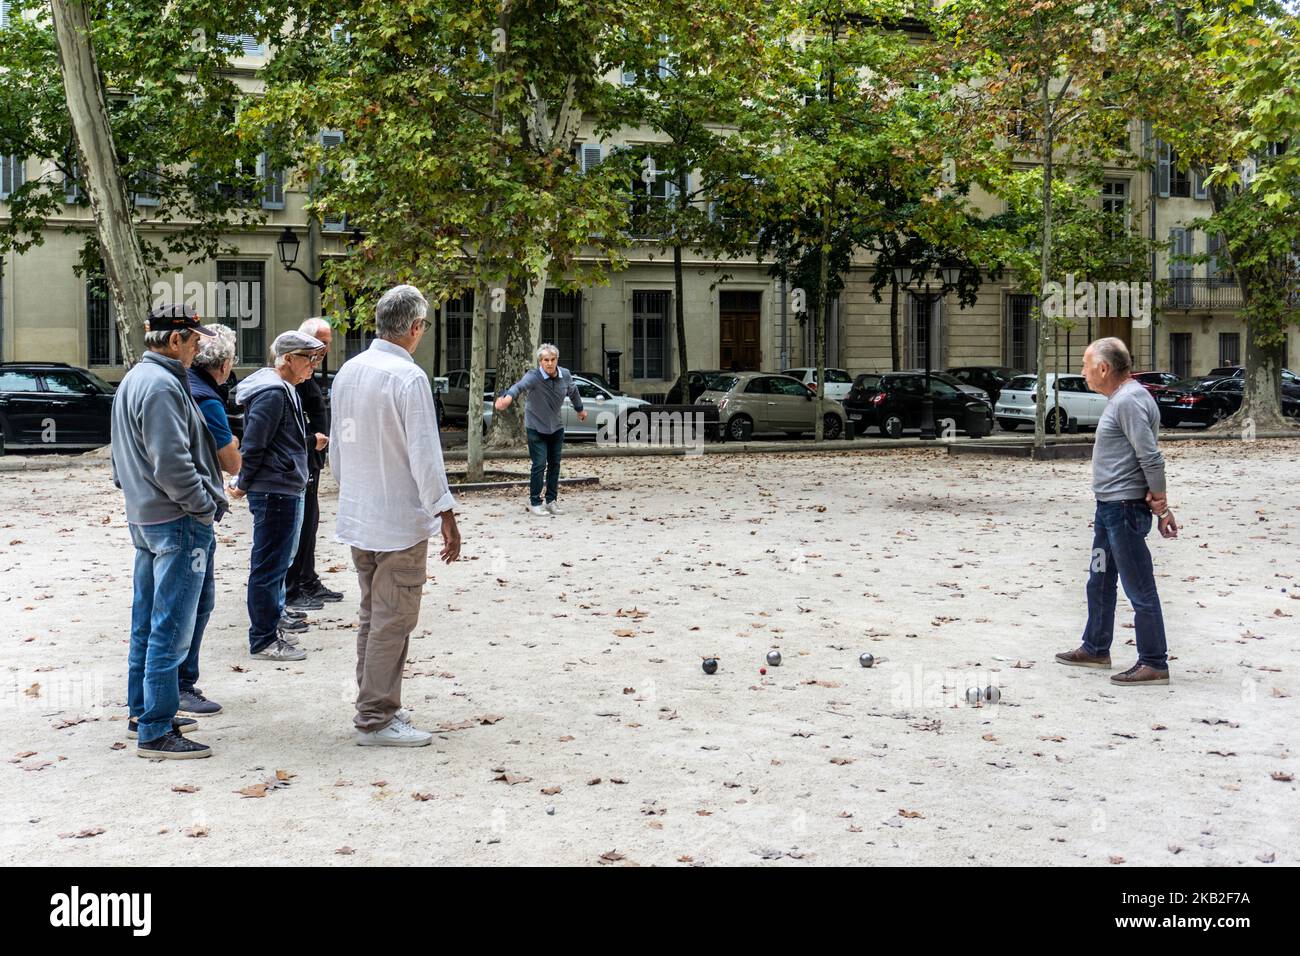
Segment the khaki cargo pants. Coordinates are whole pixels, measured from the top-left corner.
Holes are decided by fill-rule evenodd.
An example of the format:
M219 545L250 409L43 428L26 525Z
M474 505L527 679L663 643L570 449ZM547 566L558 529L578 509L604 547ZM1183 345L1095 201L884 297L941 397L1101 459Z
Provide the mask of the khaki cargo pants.
M357 641L357 672L358 692L354 722L357 729L364 732L380 731L388 725L401 705L401 687L410 634L417 624L425 579L428 544L426 539L402 551L380 552L350 549L360 583L361 600Z

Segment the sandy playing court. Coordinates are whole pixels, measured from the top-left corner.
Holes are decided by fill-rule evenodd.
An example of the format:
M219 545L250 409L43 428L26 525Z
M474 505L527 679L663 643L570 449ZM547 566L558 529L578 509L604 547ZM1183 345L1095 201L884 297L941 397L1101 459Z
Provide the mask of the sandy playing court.
M0 475L0 807L0 863L92 864L849 864L853 863L1177 865L1300 864L1300 760L1300 504L1297 441L1180 443L1167 448L1172 504L1185 530L1176 542L1151 538L1169 635L1173 681L1168 687L1114 688L1103 673L1055 665L1052 653L1075 645L1085 618L1083 583L1091 549L1088 463L950 458L937 451L570 460L567 474L598 474L600 487L568 492L562 519L531 519L519 493L465 495L460 505L465 561L431 568L420 626L411 645L405 701L422 729L444 728L429 749L360 749L351 742L356 583L333 532L334 488L326 479L319 569L348 599L314 614L306 662L286 666L248 659L243 598L251 520L242 503L220 528L217 607L204 646L202 689L226 708L194 735L216 751L208 761L141 761L125 737L125 682L132 548L106 465ZM965 689L995 684L1003 695L998 706L967 705ZM1116 627L1115 665L1132 663L1131 628ZM785 662L760 676L766 651L776 646ZM700 669L705 654L721 657L715 676Z

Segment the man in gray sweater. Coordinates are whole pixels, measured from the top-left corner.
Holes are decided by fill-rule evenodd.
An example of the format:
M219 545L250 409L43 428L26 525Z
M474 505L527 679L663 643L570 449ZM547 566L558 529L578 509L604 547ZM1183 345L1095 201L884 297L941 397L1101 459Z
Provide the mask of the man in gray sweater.
M587 413L583 408L582 399L569 370L558 366L558 349L550 343L539 346L537 353L538 367L530 370L494 403L497 412L507 409L520 394L526 393L525 423L531 462L529 511L538 517L555 516L561 513L557 503L560 462L564 439L563 404L566 397L570 399L580 421L585 421ZM543 476L545 480L545 505L542 498Z
M1164 461L1157 447L1159 411L1149 392L1131 376L1131 355L1122 340L1112 337L1094 341L1085 352L1082 371L1090 388L1110 399L1097 427L1093 457L1093 489L1096 500L1093 549L1087 588L1088 618L1080 648L1055 655L1058 662L1069 665L1109 669L1118 583L1122 581L1134 612L1138 663L1110 680L1120 686L1169 683L1165 629L1146 538L1155 516L1162 537L1175 538L1179 529L1167 502Z
M151 311L146 328L146 354L121 380L112 407L111 453L113 481L124 493L127 518L135 552L133 579L134 590L128 668L128 736L138 738L137 754L149 758L185 759L211 756L211 748L182 736L197 725L193 718L177 718L179 698L178 668L189 652L202 603L210 613L213 597L212 564L215 541L214 526L229 508L223 492L215 443L190 392L186 372L199 348L200 336L212 336L189 307L171 306Z

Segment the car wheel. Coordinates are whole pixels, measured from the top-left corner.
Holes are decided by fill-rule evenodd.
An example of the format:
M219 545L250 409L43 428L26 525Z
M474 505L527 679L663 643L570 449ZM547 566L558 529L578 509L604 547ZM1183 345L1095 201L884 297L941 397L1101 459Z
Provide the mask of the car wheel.
M887 437L894 439L900 438L903 430L903 423L901 417L897 415L887 415L882 420L880 427L881 433Z
M1167 428L1176 428L1180 426L1180 421L1178 417L1171 415L1164 415L1161 419L1161 426Z
M1014 431L1018 429L1020 424L1018 420L1003 418L998 418L998 424L1001 429L1005 431Z
M1066 423L1063 416L1060 415L1060 410L1055 408L1047 412L1044 428L1046 432L1056 433L1057 429L1057 421L1059 416L1062 419L1061 424L1061 431L1064 432Z
M744 442L749 440L753 431L753 422L747 415L736 415L728 421L726 428L727 436L729 440Z
M841 419L838 415L828 413L824 416L823 427L823 438L827 440L835 440L839 438L843 430L843 423Z
M1219 423L1230 416L1228 410L1222 406L1216 406L1211 413L1211 426Z

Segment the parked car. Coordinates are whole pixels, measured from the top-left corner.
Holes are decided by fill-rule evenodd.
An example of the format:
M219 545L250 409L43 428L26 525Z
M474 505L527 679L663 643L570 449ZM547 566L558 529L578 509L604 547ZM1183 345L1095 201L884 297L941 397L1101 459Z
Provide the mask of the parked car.
M467 424L468 404L469 370L460 369L447 372L448 387L445 394L441 396L442 413L446 421L452 423ZM485 381L482 399L489 410L495 395L496 369L486 369L485 374Z
M1300 393L1300 376L1288 369L1284 368L1281 373L1283 392ZM1207 377L1214 378L1244 378L1244 366L1229 366L1212 369Z
M682 374L670 389L666 397L666 404L671 405L694 404L707 389L712 378L719 375L726 374L719 370L690 370Z
M882 374L873 386L855 386L843 406L859 433L874 426L886 437L899 438L906 429L917 429L921 427L925 389L925 373L900 372ZM943 431L945 421L952 420L957 430L986 436L993 428L993 410L988 402L961 391L931 373L930 392L933 403L933 416L936 428ZM969 428L972 422L980 423L973 429Z
M626 395L626 392L611 388L606 378L602 374L586 371L572 371L571 374L576 378L582 378L598 386L613 395L617 396Z
M583 408L588 414L585 422L580 421L570 399L566 396L563 403L562 418L566 439L581 438L596 438L602 422L602 415L606 421L610 415L617 416L635 409L652 407L650 403L641 399L617 394L575 374L573 378L583 402ZM483 426L485 430L490 427L494 406L492 401L485 400L483 410Z
M844 369L825 368L826 383L824 394L826 398L841 401L847 396L852 387L853 379ZM817 369L813 367L788 369L783 373L815 389L817 381L816 377Z
M1089 389L1083 375L1046 373L1046 397L1048 405L1046 416L1046 431L1053 432L1057 430L1057 416L1061 417L1060 425L1063 432L1070 418L1075 418L1080 426L1096 426L1107 403L1106 397ZM1004 387L994 409L999 426L1004 430L1011 431L1023 424L1033 425L1036 417L1036 401L1037 379L1036 375L1023 375L1014 379ZM1056 403L1058 379L1059 383L1059 407Z
M1007 367L987 366L968 366L948 369L946 373L963 385L982 390L987 394L989 402L995 405L1003 387L1014 378L1027 373L1023 370L1019 370Z
M1179 381L1178 377L1173 373L1165 371L1142 371L1132 373L1132 377L1155 396L1169 386L1173 385Z
M1243 398L1244 377L1213 378L1208 376L1185 380L1170 388L1155 398L1161 413L1162 426L1174 427L1187 423L1211 425L1230 416L1239 410ZM1285 416L1300 417L1300 396L1285 390L1282 395L1282 411Z
M111 439L111 410L115 388L89 370L63 363L47 362L0 362L0 432L6 447L47 448L92 448L108 444Z
M959 391L986 402L991 401L988 392L982 388L966 383L946 372L932 369L929 374L932 380L942 381ZM925 369L908 369L903 371L913 374L925 376Z
M698 398L699 404L714 404L718 407L720 435L725 440L745 441L755 434L782 432L796 437L815 430L816 401L814 392L800 381L783 374L756 372L720 373L710 381L708 389ZM840 402L827 399L825 403L823 436L834 440L844 432L846 412Z

